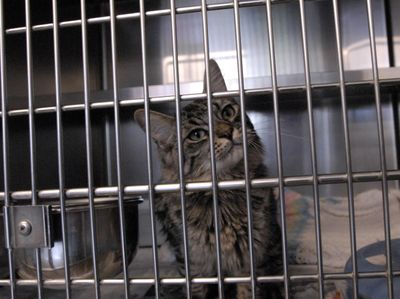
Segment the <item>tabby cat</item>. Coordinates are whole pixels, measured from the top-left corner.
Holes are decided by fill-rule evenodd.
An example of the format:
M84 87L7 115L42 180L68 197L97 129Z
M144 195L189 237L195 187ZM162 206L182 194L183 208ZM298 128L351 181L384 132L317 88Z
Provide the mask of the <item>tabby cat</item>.
M222 255L222 268L224 276L250 276L250 265L248 241L248 228L245 190L218 190L218 197L220 220L220 236ZM211 191L187 192L185 196L187 215L187 223L191 276L196 277L216 277L217 271L214 219L213 214L213 199ZM213 99L216 169L218 181L244 179L242 132L240 110L240 106L232 97ZM257 275L281 274L282 265L280 228L276 218L276 207L271 188L251 189L253 220L254 255ZM196 100L182 108L181 115L185 181L211 181L211 169L207 106L207 100ZM177 167L178 163L176 121L174 117L152 111L150 113L151 135L157 145L161 161L162 182L175 182L179 181ZM157 217L175 254L180 273L184 276L184 252L182 236L182 224L180 198L178 193L156 194L155 204ZM266 168L263 163L263 148L259 137L256 133L250 119L246 116L248 142L248 162L250 179L266 177ZM210 60L211 92L226 91L226 85L216 61ZM256 297L273 299L282 298L280 287L273 284L259 284ZM226 292L232 292L225 298L251 298L251 283L237 285L236 289L230 290L232 285L225 285ZM213 287L202 284L194 284L192 288L193 298L214 298ZM144 130L145 127L145 111L141 109L135 112L135 119Z

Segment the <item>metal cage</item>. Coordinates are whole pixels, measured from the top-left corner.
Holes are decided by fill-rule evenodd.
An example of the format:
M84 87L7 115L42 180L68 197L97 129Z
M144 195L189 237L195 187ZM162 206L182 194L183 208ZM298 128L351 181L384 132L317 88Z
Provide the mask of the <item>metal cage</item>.
M256 298L255 288L258 283L282 283L285 298L364 298L370 283L391 299L399 297L400 247L395 221L397 208L391 201L391 190L398 190L400 151L399 131L400 33L400 6L397 0L225 0L152 1L138 0L10 1L0 0L0 60L2 149L0 193L3 219L0 255L0 298L161 298L160 285L185 285L187 297L191 297L191 285L204 283L218 285L219 298L224 298L224 289L240 282L252 285L252 298ZM163 251L164 236L158 231L154 208L155 193L178 192L184 206L186 192L211 191L214 199L213 211L218 224L218 189L245 189L250 207L250 189L268 187L278 189L284 265L282 275L261 277L256 275L253 262L249 277L224 277L221 268L221 250L217 245L218 273L217 277L191 277L186 236L186 213L182 208L183 233L185 249L185 277L164 275L174 264ZM159 184L159 161L150 137L150 108L177 115L177 127L181 125L180 113L182 106L196 99L206 99L212 116L212 98L231 96L238 98L243 116L247 112L258 130L267 150L268 176L250 180L247 165L247 144L243 142L245 179L233 181L218 181L215 168L215 154L211 154L212 178L211 182L185 182L182 149L180 144L178 172L181 181ZM313 230L309 232L315 251L311 270L297 272L291 270L291 221L288 217L288 194L294 190L309 199ZM372 217L381 223L382 242L374 247L385 259L380 268L368 269L362 266L358 219L355 199L372 188L380 191L374 202L380 207L380 215ZM321 206L326 199L340 196L346 205L345 235L348 248L347 263L334 271L325 265L326 250L325 241L343 233L327 236ZM209 61L213 58L219 63L229 91L212 93L210 87ZM146 113L146 131L144 136L133 121L133 112L143 106ZM296 297L296 285L316 291ZM332 282L336 289L328 295L327 282ZM204 71L207 92L201 91ZM182 145L181 129L177 129L178 141ZM213 132L213 121L210 117L209 128ZM217 241L220 232L215 224Z

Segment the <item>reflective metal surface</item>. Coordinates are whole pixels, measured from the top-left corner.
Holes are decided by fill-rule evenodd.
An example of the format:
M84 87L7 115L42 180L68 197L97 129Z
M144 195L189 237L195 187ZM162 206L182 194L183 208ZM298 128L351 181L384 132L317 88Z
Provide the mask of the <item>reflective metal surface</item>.
M93 123L94 160L106 161L106 170L98 163L93 163L95 176L107 173L107 178L95 178L96 187L117 186L119 173L124 186L148 185L148 176L143 133L132 123L132 110L144 104L145 98L149 97L151 109L159 109L174 113L174 55L169 1L145 1L143 16L146 24L144 44L142 46L139 3L116 1L116 30L119 100L121 106L119 130L115 128L112 114L103 126L109 129L110 135L102 135L102 114L107 115L114 106L112 90L102 90L112 87L113 80L111 29L108 4L87 5L90 88L90 103ZM339 86L339 74L335 35L335 24L332 1L305 1L305 13L309 47L311 84L314 95L315 132L318 174L344 173L346 169L342 117L338 90L327 92L325 87ZM304 84L300 14L297 1L275 1L271 7L276 67L278 93L292 92L292 96L280 95L281 112L283 176L310 175L311 168L307 113L304 98ZM369 48L366 7L358 0L340 1L339 15L342 32L343 55L346 86L357 83L356 90L360 91L358 85L368 81L363 87L362 95L349 99L349 129L354 171L378 171L379 160L364 157L378 157L379 150L371 88L368 92L372 77ZM274 138L273 117L272 96L269 45L265 4L261 1L239 1L244 85L247 110L260 133L267 149L266 158L271 177L277 177L276 152ZM199 1L190 0L177 3L176 36L181 101L189 101L201 95L204 69L204 58L201 5ZM60 43L62 94L62 110L72 113L63 118L68 122L84 111L81 53L79 42L66 46L67 41L80 41L80 6L60 4ZM233 3L217 1L207 1L207 39L210 57L216 59L220 65L229 90L235 96L239 96L237 70ZM52 26L46 25L51 19L34 14L33 47L35 70L35 112L53 116L55 110L53 90L49 88L54 78L47 58L52 56ZM6 20L7 59L17 66L8 69L10 106L9 114L15 117L28 114L23 85L24 66L19 65L24 61L23 42L24 22L19 20L18 9L9 7L6 16L18 15ZM398 80L400 72L399 68L388 68L388 34L383 1L374 1L374 13L380 81ZM69 142L65 135L65 172L66 188L85 187L86 178L75 179L75 174L86 174L83 136L79 135L80 145ZM383 95L384 126L388 169L396 169L395 130L391 95ZM53 166L51 173L43 173L42 156L48 156L48 152L41 148L49 136L43 133L51 130L52 116L37 125L38 167L39 189L57 188L56 181L50 187L39 183L52 181L57 172ZM117 172L115 130L120 132L120 149L121 169ZM146 84L148 91L144 98L144 89L142 47L146 50ZM331 185L329 192L343 196L347 192L338 185ZM11 181L15 191L26 190L28 184ZM152 172L156 182L158 171L158 159L155 152ZM72 148L80 148L79 160L69 157ZM25 175L28 164L23 154L23 167L24 182L30 179ZM394 34L398 34L397 19L394 11L393 22ZM15 176L15 157L11 162L11 178ZM391 1L393 8L397 7L396 1ZM100 47L100 35L105 45ZM65 123L65 132L71 129ZM73 126L83 125L81 120ZM16 141L10 140L12 149ZM56 165L54 158L50 165ZM81 186L75 182L85 182ZM105 160L102 149L107 156Z
M50 211L50 207L46 205L38 205L32 206L28 205L16 206L14 205L9 207L4 207L4 214L7 214L10 220L11 238L10 243L8 247L15 248L50 248L52 245L51 234Z
M121 253L118 210L118 206L114 203L107 203L95 206L97 241L98 264L99 274L101 279L111 278L122 271L122 258ZM68 251L70 275L72 279L78 279L93 278L92 253L91 247L90 224L89 212L87 207L80 206L66 207L66 215L68 242ZM60 214L56 207L52 215L52 223L54 230L54 247L50 249L41 249L42 272L44 279L64 279L63 243L62 243ZM127 254L129 263L135 254L137 246L138 236L138 201L129 202L129 199L125 204L127 240ZM16 249L17 272L20 277L24 279L36 279L35 255L33 250L25 249Z
M399 0L303 0L240 0L197 0L177 1L174 11L174 0L108 1L58 1L59 18L50 17L50 1L38 0L45 7L39 12L36 0L24 14L24 1L8 1L1 21L0 70L2 99L3 171L0 176L0 199L7 205L34 197L39 200L63 197L67 202L77 197L89 197L92 204L96 196L115 196L148 194L151 203L155 192L180 192L184 203L184 191L228 189L278 187L283 195L284 187L295 188L303 195L348 196L350 204L354 195L384 180L384 188L398 186L400 142L398 108L400 72ZM149 139L132 121L133 110L141 106L173 114L189 101L199 98L211 100L211 92L202 93L203 74L209 58L217 59L230 91L215 96L238 96L265 144L269 177L217 183L214 175L212 182L158 184L159 160ZM175 283L190 286L189 269L185 273L187 278L163 278L158 275L158 236L153 217L142 245L153 246L153 259L149 264L155 274L148 277L128 277L126 270L137 244L137 206L119 212L115 203L110 210L94 205L90 216L87 208L67 207L63 226L58 212L53 215L57 233L55 247L50 250L42 250L39 257L29 250L18 250L14 259L19 261L18 273L23 279L14 279L13 252L6 254L0 247L0 279L0 285L10 287L11 299L15 286L35 285L43 277L43 286L57 285L66 287L66 299L69 291L63 277L71 278L70 285L95 285L97 298L101 296L100 286L114 284L124 288L127 299L130 285L145 284L161 285ZM288 298L290 283L306 279L318 282L322 295L323 281L329 279L352 279L356 295L358 278L400 276L399 270L389 268L373 273L361 273L353 266L353 273L323 273L308 275L289 275L288 271L276 277L223 277L194 278L193 282L221 283L282 281ZM356 260L355 232L351 235L353 261ZM125 231L127 237L126 254L121 253ZM34 267L39 258L43 263L43 272ZM316 220L316 241L320 243L319 224ZM124 268L124 278L111 278ZM36 171L36 188L30 187ZM53 32L53 22L60 25ZM98 262L92 262L94 252ZM126 256L123 266L121 255ZM61 238L62 229L67 235ZM320 214L317 204L315 214Z

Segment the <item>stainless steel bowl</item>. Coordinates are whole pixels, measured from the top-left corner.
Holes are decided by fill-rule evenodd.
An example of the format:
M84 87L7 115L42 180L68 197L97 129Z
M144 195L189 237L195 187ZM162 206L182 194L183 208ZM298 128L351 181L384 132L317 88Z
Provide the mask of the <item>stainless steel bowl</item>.
M100 279L111 278L122 271L122 260L118 206L115 198L96 198L95 212L96 244L98 267ZM88 204L87 200L69 200L66 211L69 265L71 279L78 279L93 278L93 272L91 230ZM56 205L52 205L52 219L54 246L50 249L41 249L42 274L44 279L64 279L64 268L63 249L60 208ZM133 199L125 199L124 203L128 263L132 260L136 252L138 239L138 204L142 199L135 198ZM35 250L29 249L17 249L16 254L17 274L24 279L36 279L36 259Z

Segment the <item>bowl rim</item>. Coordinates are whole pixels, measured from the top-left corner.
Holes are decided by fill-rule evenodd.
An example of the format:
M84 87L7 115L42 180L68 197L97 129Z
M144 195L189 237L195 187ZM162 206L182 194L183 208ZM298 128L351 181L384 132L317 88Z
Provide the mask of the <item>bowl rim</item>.
M77 212L88 211L90 208L90 202L89 198L72 198L65 201L65 212ZM111 208L118 207L119 203L119 197L95 197L93 200L94 207L97 211L97 209ZM46 205L50 206L51 214L57 214L61 213L61 204L59 200L53 200L41 200L38 204L42 205ZM143 197L139 196L129 197L123 197L123 205L135 205L140 204L144 201ZM30 201L20 200L16 203L13 203L17 206L22 205L29 205L32 203ZM0 209L0 216L3 216L3 209ZM2 208L1 204L0 208Z
M89 198L80 198L76 199L70 199L65 202L65 206L66 212L76 212L87 211L91 208L89 207L90 202ZM118 207L119 203L119 197L95 197L93 201L95 210L101 209ZM139 204L143 202L143 197L123 197L123 205L135 205ZM59 201L54 202L50 204L52 213L61 213L61 205Z

